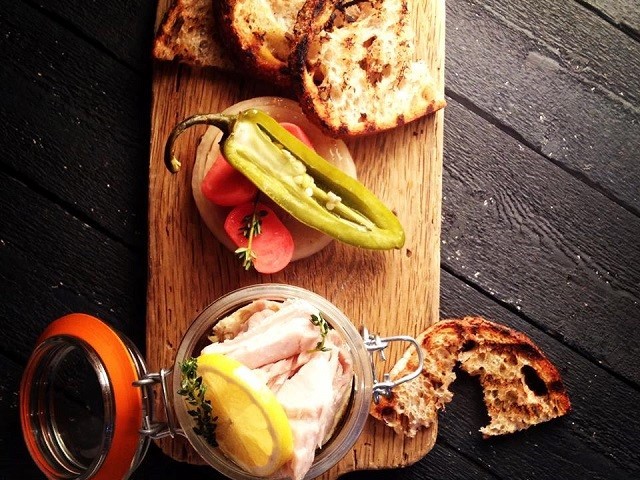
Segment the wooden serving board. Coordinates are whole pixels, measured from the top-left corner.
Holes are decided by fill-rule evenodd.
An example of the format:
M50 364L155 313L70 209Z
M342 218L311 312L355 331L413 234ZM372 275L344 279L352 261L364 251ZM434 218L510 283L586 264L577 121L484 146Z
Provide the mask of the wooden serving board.
M362 250L335 242L318 254L292 264L279 274L263 275L242 269L237 258L218 243L200 220L191 192L191 167L198 140L204 129L193 128L181 137L176 153L183 161L182 171L173 176L164 169L163 151L168 134L176 123L194 113L217 112L238 101L260 95L283 94L249 79L241 79L212 71L158 63L154 65L149 190L149 242L146 358L152 372L172 365L181 339L193 319L213 300L234 289L256 283L277 282L301 286L324 296L346 313L358 327L363 324L381 335L416 334L439 319L439 252L441 209L441 186L444 116L442 111L390 132L347 141L357 167L359 179L380 197L397 214L405 229L407 242L402 249L386 252ZM322 478L333 479L348 471L403 466L413 463L424 456L432 447L436 433L435 427L409 441L371 417L353 450ZM444 41L445 11L444 0L414 0L411 6L417 38L417 56L428 61L441 89L444 81ZM164 452L177 460L198 463L203 462L184 440L178 438L158 442ZM161 19L170 0L160 0L157 19Z

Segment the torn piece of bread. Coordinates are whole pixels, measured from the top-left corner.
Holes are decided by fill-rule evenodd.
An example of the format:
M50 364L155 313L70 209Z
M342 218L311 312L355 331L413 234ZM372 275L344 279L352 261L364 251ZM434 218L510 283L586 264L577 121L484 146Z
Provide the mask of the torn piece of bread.
M174 0L164 17L154 39L153 52L153 57L160 60L181 62L191 66L204 67L212 67L226 71L236 71L237 68L226 50L221 44L215 33L215 21L212 0Z
M214 0L213 3L224 44L228 46L236 63L252 74L277 85L288 86L291 82L288 70L288 61L292 48L292 32L299 11L305 0Z
M397 432L413 437L419 429L428 427L437 420L437 411L453 398L449 388L456 377L454 367L459 363L461 369L474 376L478 376L483 390L484 400L491 422L479 430L485 437L511 433L566 414L571 408L569 399L563 386L559 372L538 347L524 334L479 317L466 317L462 319L446 320L438 322L419 335L418 340L425 357L422 374L417 378L394 389L390 398L382 398L379 404L372 407L371 415L382 420ZM413 347L397 362L391 372L391 378L398 378L417 367L417 355Z
M410 23L411 17L406 0L366 0L342 4L337 0L307 0L298 16L294 30L296 44L289 62L300 103L305 113L329 133L335 136L348 136L373 133L399 126L435 111L445 106L444 94L437 86L425 61L414 61L414 33Z

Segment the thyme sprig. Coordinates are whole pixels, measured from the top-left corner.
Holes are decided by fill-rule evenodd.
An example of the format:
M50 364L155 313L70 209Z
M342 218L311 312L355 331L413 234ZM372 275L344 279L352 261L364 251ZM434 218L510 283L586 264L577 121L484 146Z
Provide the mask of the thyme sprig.
M314 351L326 352L331 349L325 346L325 340L330 328L326 320L322 317L321 313L316 314L318 315L312 314L310 320L313 325L319 327L321 336L321 340L316 344Z
M178 391L178 394L185 397L185 401L194 408L187 411L190 416L194 418L196 425L192 428L196 434L204 437L208 444L214 447L218 446L215 435L217 417L213 417L211 402L205 399L206 385L203 384L202 377L197 375L197 358L190 357L180 364L181 374L181 387Z
M253 263L257 256L253 250L252 247L253 238L262 233L262 219L269 213L265 210L258 210L258 199L255 198L253 212L243 218L243 225L238 229L248 241L246 247L241 247L235 250L235 254L239 257L245 270L249 270L253 265Z

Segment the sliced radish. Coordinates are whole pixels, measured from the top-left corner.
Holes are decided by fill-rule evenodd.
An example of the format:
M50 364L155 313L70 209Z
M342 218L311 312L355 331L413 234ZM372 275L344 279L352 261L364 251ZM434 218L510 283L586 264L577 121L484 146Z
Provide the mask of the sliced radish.
M202 194L211 202L217 205L224 206L234 206L251 201L257 194L257 187L243 175L228 163L221 153L219 154L211 167L207 172L202 182L201 187Z
M288 122L280 122L280 125L290 132L293 135L304 143L309 147L315 150L315 148L311 141L304 131L298 125Z
M237 247L248 247L250 241L244 233L253 221L254 211L256 220L261 223L260 233L252 237L250 249L254 252L253 266L257 272L268 274L280 271L291 261L294 250L294 241L289 231L277 217L271 208L261 203L248 202L233 208L225 220L224 227L227 234Z

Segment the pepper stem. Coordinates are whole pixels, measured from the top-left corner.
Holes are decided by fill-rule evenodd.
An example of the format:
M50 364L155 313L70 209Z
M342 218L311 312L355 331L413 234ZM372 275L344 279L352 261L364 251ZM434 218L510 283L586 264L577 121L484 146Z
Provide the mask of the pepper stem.
M181 163L175 155L175 143L178 137L187 129L193 126L203 124L218 127L223 133L223 138L229 134L237 117L234 115L210 114L197 114L187 118L175 126L171 132L165 146L165 152L164 159L166 167L171 173L177 173L181 167Z

